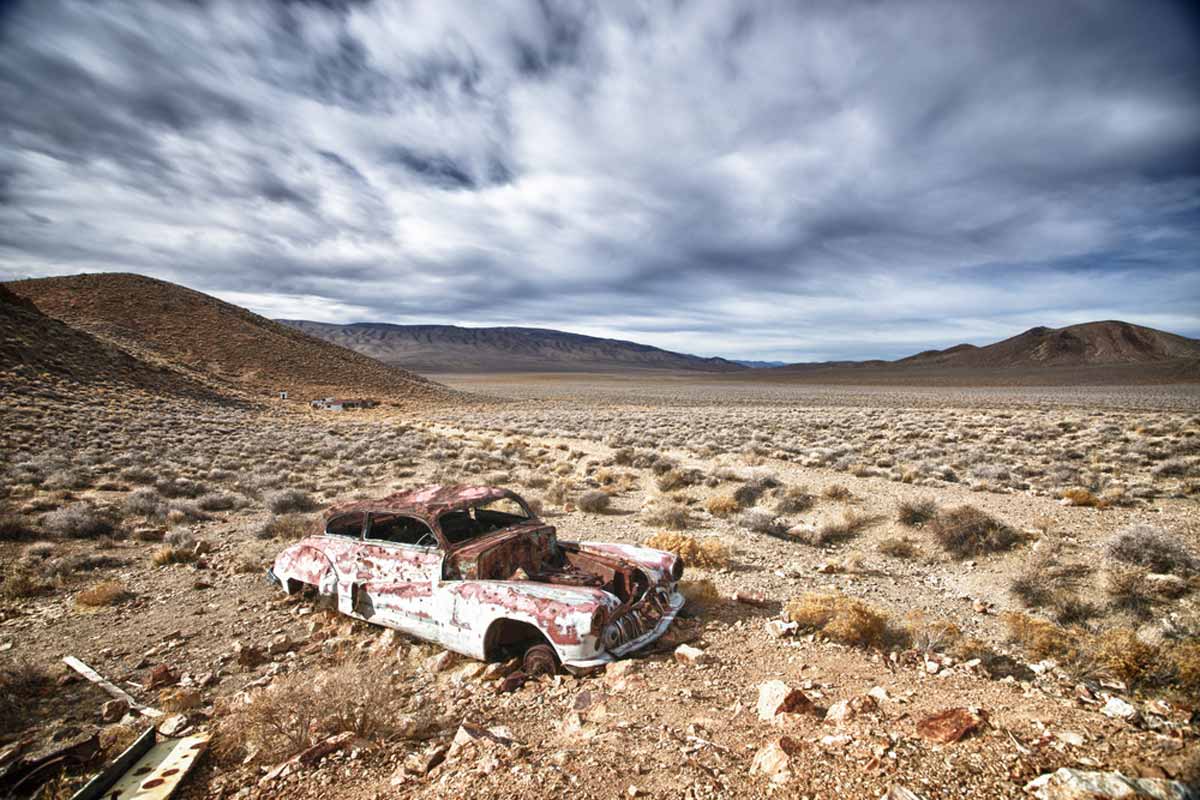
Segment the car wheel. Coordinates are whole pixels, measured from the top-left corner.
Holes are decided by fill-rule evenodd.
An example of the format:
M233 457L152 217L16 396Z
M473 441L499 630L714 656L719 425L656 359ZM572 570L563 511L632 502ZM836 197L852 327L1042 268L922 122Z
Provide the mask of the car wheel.
M522 665L522 671L530 676L549 675L557 672L557 661L554 651L548 644L538 644L527 649L524 655Z

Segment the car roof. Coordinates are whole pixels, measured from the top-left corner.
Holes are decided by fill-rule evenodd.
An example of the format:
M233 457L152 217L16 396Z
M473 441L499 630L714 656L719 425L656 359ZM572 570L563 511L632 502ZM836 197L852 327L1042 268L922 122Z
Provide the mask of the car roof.
M448 511L463 509L499 499L510 498L520 500L519 496L509 490L499 487L456 484L452 485L434 485L392 494L381 498L363 500L330 508L324 516L328 519L336 515L357 511L368 512L388 512L409 514L430 518L436 517Z

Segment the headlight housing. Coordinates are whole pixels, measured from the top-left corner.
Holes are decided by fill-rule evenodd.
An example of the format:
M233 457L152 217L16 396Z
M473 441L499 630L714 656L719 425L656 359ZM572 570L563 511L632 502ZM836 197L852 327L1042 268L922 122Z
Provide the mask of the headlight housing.
M681 557L677 556L671 569L671 576L673 581L679 581L683 575L684 569L684 563Z

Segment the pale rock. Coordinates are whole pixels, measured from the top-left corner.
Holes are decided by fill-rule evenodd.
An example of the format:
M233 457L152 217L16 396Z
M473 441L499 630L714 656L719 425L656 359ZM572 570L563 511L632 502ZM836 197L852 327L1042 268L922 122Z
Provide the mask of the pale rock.
M880 796L879 800L925 800L922 796L915 793L905 787L893 783L885 793Z
M890 701L892 699L885 688L881 686L874 686L867 692L867 696L872 698L879 703Z
M253 645L247 645L239 641L234 641L233 654L237 663L244 668L252 668L261 664L266 660L263 652Z
M765 628L767 635L774 639L778 639L793 635L798 631L799 627L798 623L779 620L772 620L766 623Z
M793 688L780 680L772 680L759 685L759 694L756 708L759 720L774 721L778 715L786 713L807 712L811 713L813 705L810 699L799 689Z
M287 653L292 647L292 643L289 637L285 634L278 634L271 639L266 648L267 655L276 656Z
M163 735L169 737L180 737L190 730L191 726L189 719L185 714L173 714L165 718L158 726L158 732Z
M1054 734L1059 741L1074 747L1081 747L1086 743L1086 739L1084 735L1078 732L1070 731L1061 731Z
M114 699L104 703L100 709L99 715L102 722L113 723L122 719L129 710L129 703L123 699Z
M1116 696L1109 696L1104 705L1100 710L1102 714L1111 718L1124 720L1128 722L1133 722L1137 720L1140 715L1136 707L1124 700Z
M798 747L795 741L787 737L783 737L768 743L758 750L754 757L749 771L751 776L762 775L774 783L781 784L786 783L790 778L790 754L795 752Z
M444 650L425 660L424 665L427 671L434 673L444 672L452 666L456 659L456 654L448 650Z
M697 665L707 663L711 660L711 657L701 649L685 644L680 644L674 651L674 656L676 661L682 664Z
M1043 774L1026 785L1025 790L1040 800L1135 800L1139 798L1150 800L1196 800L1196 794L1181 782L1157 778L1130 778L1116 772L1090 772L1063 767L1055 772Z

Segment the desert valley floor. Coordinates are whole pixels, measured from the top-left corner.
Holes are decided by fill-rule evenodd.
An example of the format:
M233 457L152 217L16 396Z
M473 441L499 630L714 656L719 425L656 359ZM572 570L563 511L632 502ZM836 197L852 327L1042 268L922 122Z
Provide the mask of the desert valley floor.
M213 746L178 795L190 798L580 797L735 798L903 798L1030 797L1026 783L1062 767L1189 781L1200 780L1200 559L1200 386L915 388L794 385L662 376L433 376L472 399L422 410L316 411L297 401L228 402L56 389L6 394L0 411L3 595L0 599L1 747L25 740L46 748L99 730L101 747L114 754L147 722L104 705L112 698L61 665L74 655L146 704L180 716L177 730L210 728ZM339 617L269 586L263 570L320 509L332 503L429 483L503 484L536 501L562 538L653 544L688 558L686 614L658 646L596 675L543 677L507 694L496 691L502 670L439 656L440 649ZM323 716L351 714L356 738L313 764L277 769L299 746L279 708L313 707L318 731ZM761 720L760 686L772 680L800 690L812 704ZM40 796L68 796L81 777L68 771ZM943 737L926 719L945 711L959 730ZM691 661L672 653L684 641L704 654Z

